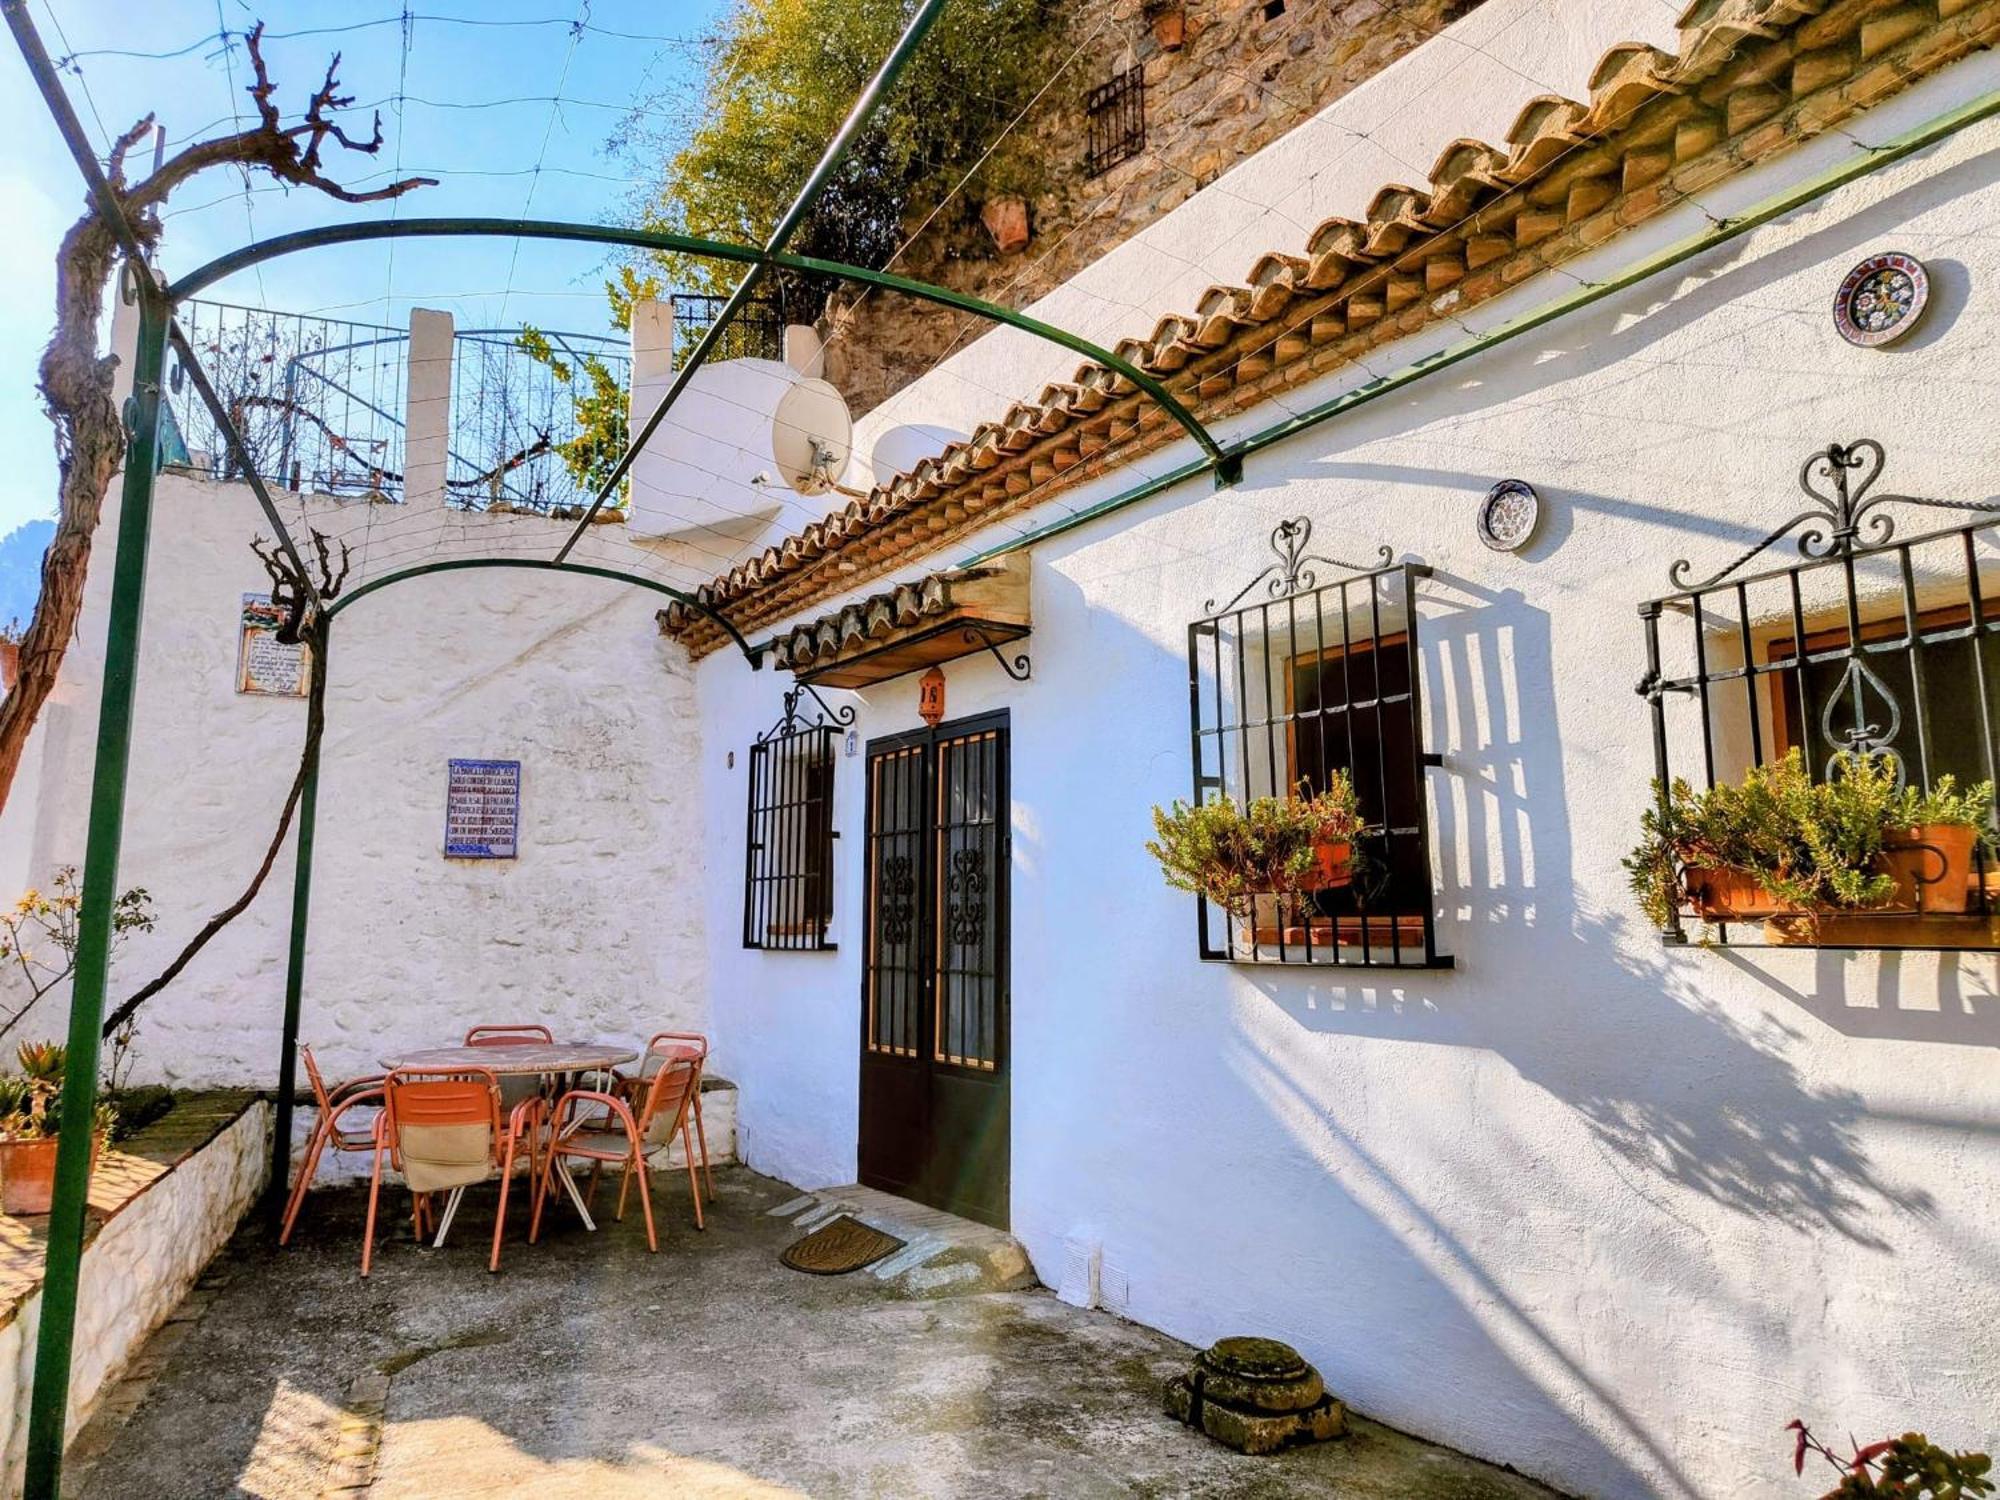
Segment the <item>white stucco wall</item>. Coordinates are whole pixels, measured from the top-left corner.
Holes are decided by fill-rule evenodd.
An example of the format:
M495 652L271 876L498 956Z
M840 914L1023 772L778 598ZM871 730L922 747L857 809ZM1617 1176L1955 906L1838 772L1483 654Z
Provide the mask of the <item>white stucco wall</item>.
M455 1042L473 1021L545 1021L562 1036L642 1039L656 1030L706 1026L700 820L688 773L698 735L686 654L660 639L653 616L662 598L611 580L510 570L434 574L361 599L334 621L302 1034L331 1078L375 1070L387 1049ZM113 1001L153 976L207 918L235 898L262 857L298 763L306 703L234 692L240 595L269 587L248 542L265 527L248 489L167 472L157 484L121 882L151 890L159 925L130 939L113 967ZM270 1084L277 1072L292 884L289 840L256 902L141 1013L136 1076L183 1084ZM24 827L26 880L82 856L116 515L100 535L81 639L65 665L62 688L28 752L40 761L44 796L11 801L0 827ZM446 761L454 756L522 760L520 857L479 862L442 858ZM455 516L449 556L486 550L550 557L570 526L530 516ZM356 526L366 503L286 498L287 517L303 542L306 522L336 534ZM46 999L23 1035L62 1035L61 994ZM389 548L380 536L354 582L386 572ZM414 533L399 507L379 523L393 541ZM612 560L616 542L597 541L592 560Z
M1035 549L1033 681L1017 687L976 656L947 668L952 718L1006 705L1013 730L1013 1226L1052 1283L1068 1237L1095 1239L1129 1286L1129 1315L1198 1343L1233 1332L1271 1333L1298 1344L1360 1410L1597 1497L1795 1495L1783 1425L1794 1416L1865 1437L1919 1425L1950 1444L1991 1444L2000 1391L1994 1223L2000 1216L2000 996L1994 955L1664 951L1627 896L1621 868L1652 773L1636 604L1665 590L1673 557L1713 570L1798 508L1793 476L1814 448L1872 434L1890 446L1889 487L1920 495L1992 499L2000 447L1988 416L2000 272L2000 128L1988 123L1617 298L1250 460L1244 483L1219 495L1197 482ZM1357 558L1380 542L1430 563L1423 646L1441 932L1456 971L1356 976L1197 963L1189 908L1142 851L1150 805L1188 794L1186 623L1265 566L1271 525L1301 512L1314 520L1316 551ZM837 954L760 954L735 946L736 886L714 883L709 918L722 1064L742 1087L739 1147L750 1164L810 1187L855 1174L863 762L838 767ZM776 688L719 654L699 667L709 845L740 851L745 744L776 715ZM1888 352L1852 350L1831 329L1830 297L1854 259L1893 246L1929 262L1935 298L1925 327ZM1529 479L1548 506L1542 535L1519 557L1486 552L1472 529L1476 502L1501 477ZM2000 64L1981 56L1876 111L1854 134L1874 141L2000 84ZM1755 171L1704 203L1725 214L1856 150L1838 136ZM1614 243L1570 272L1593 280L1706 222L1690 209ZM861 739L916 727L915 681L862 693ZM905 392L896 420L985 417L947 374ZM1515 77L1513 103L1437 124L1423 162L1456 133L1495 134L1535 86ZM1560 7L1619 36L1671 24L1666 7ZM1130 474L1079 491L911 573L1113 493ZM1545 280L1467 320L1483 329L1557 294ZM1182 274L1165 256L1119 272L1147 291ZM1377 374L1464 332L1454 325L1375 361ZM1088 314L1094 292L1064 290L1044 310ZM1496 0L1475 21L1549 12ZM1025 364L999 385L1007 398L1033 391ZM1300 407L1351 384L1334 380L1286 401Z

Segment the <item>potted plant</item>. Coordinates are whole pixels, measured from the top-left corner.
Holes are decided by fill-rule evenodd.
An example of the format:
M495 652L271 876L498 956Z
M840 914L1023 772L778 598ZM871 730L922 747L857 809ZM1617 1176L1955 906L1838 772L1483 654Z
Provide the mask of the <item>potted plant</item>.
M1929 790L1906 787L1891 808L1882 857L1883 868L1897 881L1892 904L1920 912L1962 914L1968 909L1975 870L1975 850L1991 846L1992 783L1981 783L1960 794L1954 777L1946 774Z
M46 1214L52 1204L57 1153L61 1128L61 1093L66 1050L56 1043L30 1043L18 1047L21 1074L0 1076L0 1211L10 1216ZM93 1162L116 1121L110 1105L100 1102L92 1122Z
M1813 781L1796 749L1776 764L1752 769L1739 784L1724 783L1698 793L1680 779L1642 815L1642 841L1624 860L1634 894L1648 917L1662 927L1683 907L1709 921L1805 918L1807 932L1820 917L1832 914L1964 910L1972 853L1980 839L1992 788L1984 785L1961 794L1947 777L1928 793L1899 785L1896 764L1881 755L1836 756L1825 781ZM1779 929L1780 939L1798 929Z
M1142 12L1152 31L1156 44L1164 51L1175 52L1184 45L1186 33L1186 0L1144 0Z
M1169 809L1152 809L1157 837L1145 846L1161 866L1168 884L1206 898L1245 923L1253 921L1258 898L1276 898L1281 906L1297 907L1305 896L1352 882L1355 862L1354 841L1363 826L1351 780L1344 772L1334 771L1325 789L1315 794L1302 781L1290 797L1259 796L1243 804L1225 796L1195 805L1177 801Z

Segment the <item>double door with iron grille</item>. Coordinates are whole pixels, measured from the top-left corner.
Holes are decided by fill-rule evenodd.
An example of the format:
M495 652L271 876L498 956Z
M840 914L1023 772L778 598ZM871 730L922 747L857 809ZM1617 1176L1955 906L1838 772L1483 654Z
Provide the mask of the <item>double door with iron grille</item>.
M861 1182L999 1227L1007 1226L1009 1181L1008 928L1010 841L1007 715L1001 712L871 742L868 748L859 1148Z

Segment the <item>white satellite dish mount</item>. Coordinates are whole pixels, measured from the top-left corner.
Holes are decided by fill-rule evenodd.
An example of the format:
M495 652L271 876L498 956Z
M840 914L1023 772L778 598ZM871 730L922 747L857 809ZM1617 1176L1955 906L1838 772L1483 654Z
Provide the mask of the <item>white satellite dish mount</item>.
M846 402L834 386L821 378L802 378L780 400L772 416L772 454L779 478L799 495L813 497L831 492L858 498L864 493L840 484L852 454L852 420Z

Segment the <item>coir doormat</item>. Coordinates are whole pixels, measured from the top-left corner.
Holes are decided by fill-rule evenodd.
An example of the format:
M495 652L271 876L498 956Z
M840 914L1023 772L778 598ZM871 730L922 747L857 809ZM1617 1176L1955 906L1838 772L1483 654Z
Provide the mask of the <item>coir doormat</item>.
M848 1214L843 1214L793 1243L780 1254L781 1262L794 1270L817 1275L843 1274L864 1268L904 1247L905 1241L872 1228Z

